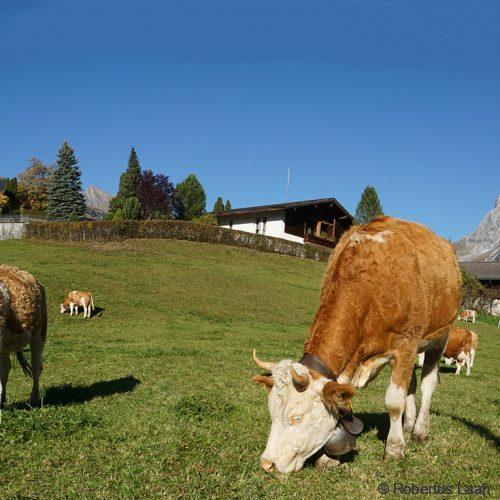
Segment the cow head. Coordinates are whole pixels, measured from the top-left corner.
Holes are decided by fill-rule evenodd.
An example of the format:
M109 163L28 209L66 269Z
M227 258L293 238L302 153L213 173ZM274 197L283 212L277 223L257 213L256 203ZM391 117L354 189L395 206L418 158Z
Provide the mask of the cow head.
M69 310L69 305L65 302L60 304L60 312L63 313L64 313Z
M270 375L256 375L253 380L269 389L268 404L272 423L267 445L261 457L261 466L269 472L274 466L279 472L286 473L297 471L301 469L306 459L322 448L333 434L337 426L340 412L349 408L349 403L354 394L353 386L340 384L310 371L306 366L291 360L283 360L277 363L261 361L254 352L254 360L259 367L267 371Z

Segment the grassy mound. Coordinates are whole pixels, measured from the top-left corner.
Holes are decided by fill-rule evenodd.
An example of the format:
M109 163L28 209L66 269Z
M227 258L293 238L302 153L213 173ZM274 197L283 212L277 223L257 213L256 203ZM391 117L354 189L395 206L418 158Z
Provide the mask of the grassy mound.
M264 359L300 358L307 329L317 306L324 263L230 247L170 240L135 240L126 242L82 245L28 241L0 241L0 260L29 270L46 286L49 308L49 328L42 385L45 407L31 412L24 407L31 387L19 369L12 369L8 388L8 404L0 425L0 490L3 496L63 497L80 495L94 497L149 497L155 495L255 498L293 496L315 498L377 495L378 483L428 484L496 484L497 438L499 330L482 322L469 326L479 334L479 348L471 377L456 377L444 368L432 407L430 440L420 445L408 443L406 460L386 465L381 461L388 424L383 399L389 376L386 369L371 386L358 392L353 405L366 426L355 454L337 469L323 474L310 467L285 479L259 470L258 462L270 429L265 391L253 385L250 377L258 372L250 357L254 346ZM99 309L91 320L59 314L58 305L70 289L90 289Z

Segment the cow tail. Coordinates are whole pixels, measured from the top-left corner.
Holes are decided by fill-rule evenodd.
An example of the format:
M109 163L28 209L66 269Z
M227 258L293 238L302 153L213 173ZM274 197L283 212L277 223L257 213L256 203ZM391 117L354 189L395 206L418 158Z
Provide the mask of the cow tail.
M24 355L23 351L18 351L16 354L17 359L25 375L31 378L32 378L32 368L30 364L26 359Z

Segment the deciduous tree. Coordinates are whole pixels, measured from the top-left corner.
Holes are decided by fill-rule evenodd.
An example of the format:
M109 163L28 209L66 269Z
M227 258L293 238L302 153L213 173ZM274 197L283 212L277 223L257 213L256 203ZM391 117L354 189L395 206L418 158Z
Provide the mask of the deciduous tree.
M139 197L142 210L142 218L146 220L156 218L172 218L173 214L173 201L175 190L173 185L169 180L168 176L161 174L155 174L150 170L145 170L142 175L139 191Z
M204 214L206 210L206 196L204 188L194 174L189 174L185 180L177 184L175 191L175 206L178 219L191 220Z
M41 211L45 211L47 207L47 199L50 182L54 169L52 166L45 165L42 161L37 158L31 158L29 167L17 175L18 183L18 191L17 195L19 199L20 205L24 208Z

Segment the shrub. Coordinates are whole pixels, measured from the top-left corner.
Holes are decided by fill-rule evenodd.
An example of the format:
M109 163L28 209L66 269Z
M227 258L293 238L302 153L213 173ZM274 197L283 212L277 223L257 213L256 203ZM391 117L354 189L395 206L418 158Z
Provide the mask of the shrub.
M250 248L260 251L273 252L323 261L327 261L331 252L330 249L306 244L302 244L268 236L227 229L217 226L177 220L137 221L129 220L116 220L112 221L81 222L73 223L60 222L44 223L27 223L25 237L30 238L54 240L79 241L117 241L133 238L163 238L222 244Z

